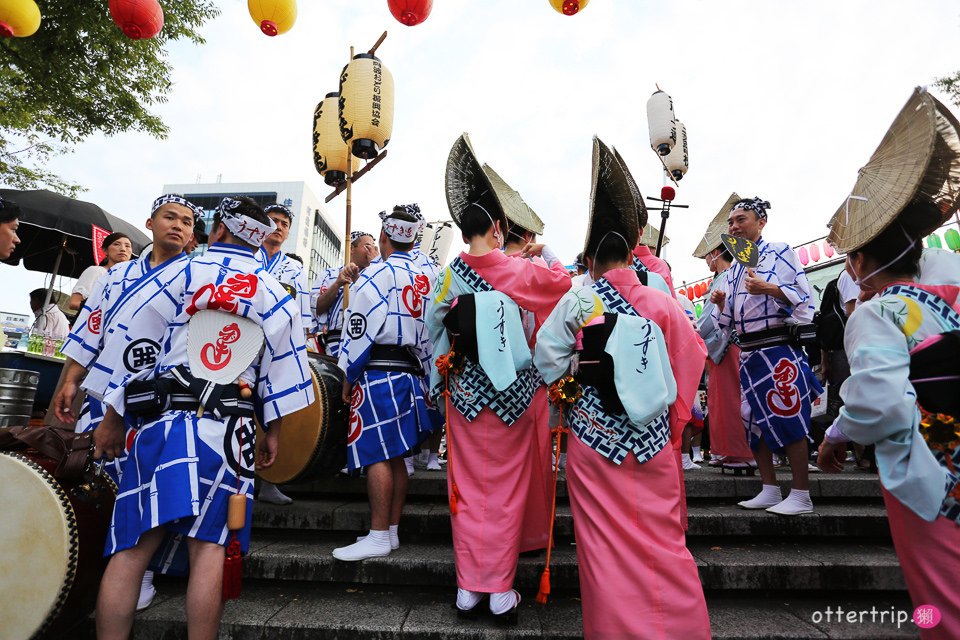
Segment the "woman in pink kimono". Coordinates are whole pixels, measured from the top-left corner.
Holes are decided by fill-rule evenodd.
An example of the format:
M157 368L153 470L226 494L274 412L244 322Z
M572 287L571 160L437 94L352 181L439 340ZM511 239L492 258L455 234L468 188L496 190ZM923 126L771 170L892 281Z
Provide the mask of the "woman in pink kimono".
M631 250L638 238L635 202L620 165L604 144L595 138L591 223L584 255L596 283L565 294L539 332L534 361L546 380L556 381L571 368L582 392L563 413L572 434L568 450L567 477L575 528L585 637L590 639L657 638L709 639L710 623L696 565L686 546L680 519L682 478L670 443L671 423L688 416L707 352L680 307L666 294L641 285L635 270L631 269ZM630 391L643 386L643 395ZM577 353L580 334L583 348Z

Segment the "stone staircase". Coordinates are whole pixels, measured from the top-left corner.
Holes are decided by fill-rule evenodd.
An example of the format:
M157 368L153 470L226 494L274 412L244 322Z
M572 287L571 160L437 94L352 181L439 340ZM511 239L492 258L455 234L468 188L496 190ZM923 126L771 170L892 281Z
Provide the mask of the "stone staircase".
M244 561L243 598L226 604L220 639L304 639L535 638L568 639L583 637L572 517L561 474L551 572L552 593L545 609L535 604L544 556L521 557L515 585L524 597L517 627L496 627L491 620L459 621L453 608L456 583L444 473L418 470L410 483L408 503L400 529L401 547L388 556L351 564L334 560L330 552L370 528L364 480L341 477L283 489L297 500L284 507L255 502L251 549ZM706 467L685 476L689 513L688 547L696 560L706 594L714 639L767 638L787 639L866 638L873 640L919 637L914 623L895 619L913 614L894 550L876 476L848 470L840 475L812 474L811 487L816 513L789 518L740 509L735 503L759 492L760 477L735 477ZM186 639L183 581L158 577L156 603L136 617L133 639ZM786 496L790 472L777 471ZM838 622L836 608L842 608L844 618ZM83 636L93 637L88 624Z

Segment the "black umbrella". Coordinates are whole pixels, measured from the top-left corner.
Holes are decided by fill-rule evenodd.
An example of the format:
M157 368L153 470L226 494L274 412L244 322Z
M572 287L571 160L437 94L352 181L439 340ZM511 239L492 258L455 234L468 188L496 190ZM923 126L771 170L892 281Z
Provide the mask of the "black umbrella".
M22 262L26 269L74 278L78 278L84 269L95 264L93 246L93 224L110 232L123 232L129 236L135 254L139 254L150 241L146 235L134 226L108 213L95 204L74 199L46 190L21 190L0 189L0 196L19 205L21 213L17 232L21 242L10 257L2 262L15 266Z

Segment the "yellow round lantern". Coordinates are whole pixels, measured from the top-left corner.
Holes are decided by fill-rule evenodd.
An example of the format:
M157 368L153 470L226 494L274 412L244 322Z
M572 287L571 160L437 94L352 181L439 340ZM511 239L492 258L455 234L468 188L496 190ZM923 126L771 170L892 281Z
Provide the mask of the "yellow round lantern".
M565 15L570 16L574 15L587 6L590 0L549 0L552 7L557 11Z
M39 8L33 0L4 0L0 5L0 37L24 37L32 35L38 30L41 22L41 16Z
M677 135L677 142L666 157L663 159L666 167L676 181L680 181L687 171L689 166L689 162L686 127L680 121L676 121Z
M285 33L291 29L297 19L297 6L295 0L248 0L248 11L263 33L269 36L274 36Z
M392 132L394 112L394 81L391 73L374 55L364 53L357 55L342 71L340 81L339 116L340 133L345 143L349 144L353 155L366 159L375 158L388 143Z
M313 156L316 170L323 176L326 184L336 188L346 180L349 168L347 163L348 153L348 147L341 137L339 129L338 106L339 92L327 93L324 100L319 103L314 113ZM359 159L351 155L350 158L353 172L359 168Z
M662 90L658 90L648 99L647 108L648 123L651 147L662 156L666 156L677 142L677 133L672 98Z

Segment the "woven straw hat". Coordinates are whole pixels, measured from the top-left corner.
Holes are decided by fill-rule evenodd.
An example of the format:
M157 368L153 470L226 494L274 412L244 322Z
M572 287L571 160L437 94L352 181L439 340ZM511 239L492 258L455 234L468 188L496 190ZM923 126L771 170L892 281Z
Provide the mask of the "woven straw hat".
M589 209L590 215L584 249L584 256L592 256L593 252L609 231L615 231L625 238L631 249L636 245L639 234L637 207L637 196L631 188L628 177L629 173L611 150L595 136L593 140L591 189Z
M493 187L508 219L512 223L524 229L539 235L543 233L544 226L543 222L537 215L523 200L519 193L510 187L486 162L482 168Z
M613 147L613 152L617 161L619 162L624 172L630 189L636 203L638 218L638 228L643 229L647 226L648 218L648 214L643 197L636 183L631 174L627 165L617 150Z
M710 223L702 239L693 254L693 257L699 258L703 258L711 251L719 247L722 243L721 234L727 233L728 227L728 218L734 204L741 200L740 196L735 192L733 192Z
M659 235L659 230L651 224L647 224L644 228L639 240L639 244L656 249ZM669 237L664 236L662 246L666 246L670 241Z
M960 125L944 106L922 88L917 88L895 120L867 164L861 169L850 196L839 208L828 224L830 233L827 239L839 252L844 253L858 249L877 236L893 222L911 201L934 202L943 214L940 219L927 222L914 221L910 227L920 238L928 234L957 210L960 200Z
M489 213L493 219L500 221L502 233L506 233L507 222L504 204L493 185L481 166L470 143L468 134L464 133L455 142L449 154L446 168L445 185L447 204L454 222L459 228L462 213L472 204L479 202Z

